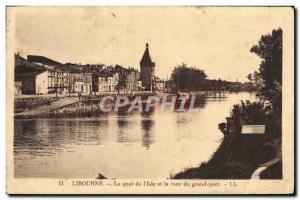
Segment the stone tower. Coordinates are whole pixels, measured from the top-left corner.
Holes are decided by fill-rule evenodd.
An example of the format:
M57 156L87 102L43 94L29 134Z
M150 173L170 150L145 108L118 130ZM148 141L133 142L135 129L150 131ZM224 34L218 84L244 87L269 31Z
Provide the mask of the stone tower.
M155 64L156 63L152 62L149 52L149 46L147 42L146 44L146 48L142 58L140 62L140 72L141 70L140 77L141 82L142 80L142 85L146 91L152 91L153 86L154 74Z

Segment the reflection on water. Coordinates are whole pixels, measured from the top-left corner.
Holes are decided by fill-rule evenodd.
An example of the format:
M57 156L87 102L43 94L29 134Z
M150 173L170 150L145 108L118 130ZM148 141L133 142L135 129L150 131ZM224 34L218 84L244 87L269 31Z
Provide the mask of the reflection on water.
M142 135L142 140L143 146L144 146L148 149L150 146L154 141L153 136L154 138L152 131L151 131L153 124L154 126L154 121L151 119L142 119L141 122L142 133L143 137Z
M130 113L122 112L90 118L63 118L57 119L53 118L33 119L15 119L14 149L15 177L94 178L100 173L109 178L167 178L172 173L177 172L184 168L195 166L204 161L208 160L210 156L216 149L222 136L218 129L218 123L224 121L234 103L238 103L242 99L254 99L255 95L248 93L229 94L227 99L204 99L197 105L200 110L196 112L172 112L168 111L162 112L157 108L147 113Z

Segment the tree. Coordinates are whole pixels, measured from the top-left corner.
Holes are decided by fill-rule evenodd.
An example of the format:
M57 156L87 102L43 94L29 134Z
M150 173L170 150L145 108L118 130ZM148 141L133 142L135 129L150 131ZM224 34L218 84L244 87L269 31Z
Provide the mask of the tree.
M252 74L251 73L247 75L247 79L252 83L253 78L252 80Z
M274 112L281 115L282 95L282 29L278 28L277 30L273 30L272 34L262 35L260 40L257 45L254 45L249 52L257 54L262 60L259 69L259 76L262 80L262 86L261 90L257 93L260 99L268 103L272 106Z
M255 71L254 70L253 76L252 74L253 80L257 83L261 83L262 81L261 77L259 72Z
M198 69L194 67L189 67L184 63L174 68L173 72L172 70L171 78L177 90L200 90L202 86L203 81L205 80L207 76L203 70Z

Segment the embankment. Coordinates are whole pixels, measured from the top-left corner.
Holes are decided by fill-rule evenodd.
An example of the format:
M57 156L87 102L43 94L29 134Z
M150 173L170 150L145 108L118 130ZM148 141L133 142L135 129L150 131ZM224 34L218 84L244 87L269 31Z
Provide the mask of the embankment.
M241 135L233 137L227 134L224 138L220 146L208 162L201 163L199 167L191 168L178 173L170 178L175 179L247 179L251 178L252 173L263 163L275 158L278 154L278 149L282 147L278 145L273 145L276 140L278 144L282 142L274 139L270 140L267 136L249 136ZM264 177L269 178L282 178L281 169L275 166L270 170L266 169L267 172L262 171L262 174L268 174Z

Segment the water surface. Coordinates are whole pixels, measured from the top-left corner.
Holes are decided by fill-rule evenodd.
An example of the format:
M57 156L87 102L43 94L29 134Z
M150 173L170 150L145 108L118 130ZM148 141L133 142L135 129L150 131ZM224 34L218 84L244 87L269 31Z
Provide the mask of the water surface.
M208 160L213 152L217 149L223 136L218 129L218 123L225 121L225 117L229 116L232 105L237 103L241 100L254 100L256 95L249 93L232 93L225 99L206 99L202 101L197 112L162 112L157 109L148 114L136 113L128 115L114 113L97 117L87 118L51 118L29 119L15 119L14 151L15 177L74 178L95 178L99 172L109 178L168 178L170 175L189 167L197 166L202 162Z

